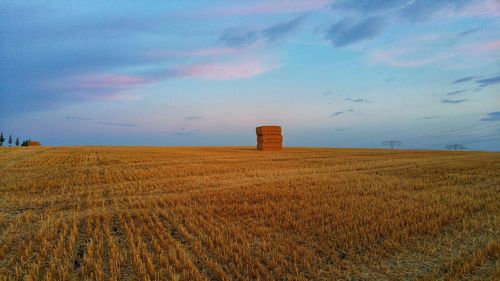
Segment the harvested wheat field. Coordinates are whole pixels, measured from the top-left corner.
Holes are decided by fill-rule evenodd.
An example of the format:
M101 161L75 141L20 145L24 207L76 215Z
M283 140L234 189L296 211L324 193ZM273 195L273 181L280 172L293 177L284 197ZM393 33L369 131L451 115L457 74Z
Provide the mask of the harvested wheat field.
M259 151L249 147L192 147L180 148L126 147L29 147L27 148L0 148L0 280L329 280L344 279L355 280L404 279L499 280L500 271L500 153L408 151L403 150L287 148L282 151Z

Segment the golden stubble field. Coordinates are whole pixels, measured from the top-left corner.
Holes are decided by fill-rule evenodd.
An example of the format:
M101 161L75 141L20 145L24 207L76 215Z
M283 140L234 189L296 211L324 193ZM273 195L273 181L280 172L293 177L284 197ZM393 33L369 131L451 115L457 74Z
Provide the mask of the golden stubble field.
M500 153L408 151L404 150L287 148L282 152L267 152L248 147L34 147L34 148L0 148L0 280L308 280L439 279L462 280L499 280L500 274Z

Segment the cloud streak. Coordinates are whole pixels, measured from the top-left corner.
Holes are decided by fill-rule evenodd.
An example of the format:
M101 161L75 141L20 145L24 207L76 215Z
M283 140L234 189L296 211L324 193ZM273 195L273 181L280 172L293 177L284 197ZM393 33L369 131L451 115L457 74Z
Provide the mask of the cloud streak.
M223 43L227 46L233 48L239 48L248 46L253 44L259 40L259 35L257 31L247 28L239 27L227 29L220 35L219 41Z
M464 77L456 80L451 83L453 84L457 84L466 82L474 80L474 79L478 77L476 76L467 76L469 77Z
M500 40L496 40L492 41L488 41L471 44L468 46L470 51L477 54L493 52L499 51L500 49Z
M221 42L230 48L242 48L251 46L260 41L264 41L270 43L281 41L295 32L304 20L304 16L299 16L288 21L280 22L260 30L246 27L235 27L224 30L219 38L219 42Z
M481 121L488 121L486 122L495 121L500 121L500 111L495 111L497 112L491 112L486 114L486 117L482 118Z
M208 80L217 80L221 81L226 80L247 79L261 75L278 67L277 65L270 65L257 58L250 58L244 60L210 63L202 63L178 66L170 69L153 70L131 74L101 73L89 73L73 76L69 76L48 82L43 85L43 89L79 101L110 100L123 100L127 101L137 99L136 97L129 95L127 91L135 88L173 79L188 78ZM57 104L58 100L51 101Z
M448 99L444 99L440 101L442 102L440 103L449 104L456 104L463 103L468 101L467 99L463 99L453 100Z
M169 131L164 131L161 133L165 134L177 136L188 136L193 135L202 131L199 129L194 129L180 128L179 130Z
M434 34L426 34L418 36L412 36L388 43L383 44L379 47L371 49L368 53L367 58L369 62L403 68L416 67L431 65L445 65L451 67L462 64L467 66L480 65L499 59L499 53L498 49L491 48L491 44L487 42L471 43L467 43L467 40L459 40L454 36L449 36ZM455 81L451 84L457 84L473 80L475 77L469 76ZM484 45L490 46L487 49Z
M460 89L462 90L457 90L450 92L446 93L445 95L450 96L457 95L463 93L467 91L466 89Z
M496 75L498 76L487 77L489 78L484 78L477 80L476 81L477 85L478 83L480 87L485 87L495 85L499 83L500 83L500 75Z
M440 115L436 115L434 116L426 116L418 118L416 119L419 120L430 120L442 118L442 116Z
M424 66L443 62L456 55L455 50L445 52L437 51L435 50L440 50L439 44L442 39L440 36L434 35L422 35L422 36L403 39L395 43L391 43L386 46L373 49L368 54L368 61L378 64L382 64L390 66L404 68Z
M104 122L97 122L97 124L107 126L124 127L135 127L136 125L137 124L127 123L120 123Z
M349 110L340 111L336 112L329 116L332 117L339 117L339 116L349 112L354 112L354 110L353 109L349 109Z
M304 19L303 15L302 17L298 17L286 22L282 22L274 25L263 30L262 31L262 35L267 41L272 42L280 40L288 36L298 28L303 21Z
M234 62L214 63L198 64L180 68L176 71L180 76L189 77L207 80L225 80L246 79L261 75L262 74L277 68L277 66L263 63L261 60L252 60Z
M456 18L486 16L486 17L498 14L500 12L492 13L487 11L497 8L500 9L499 5L489 0L479 1L457 0L420 0L412 1L390 0L339 0L332 3L331 6L332 11L340 15L350 14L352 19L344 19L332 25L326 33L326 39L332 42L335 46L340 47L347 46L362 41L374 38L381 34L385 30L387 26L386 22L395 22L406 21L412 23L416 23L426 21L434 17L445 18ZM486 48L497 48L496 43L492 46ZM364 19L359 21L354 21L352 18ZM472 32L462 34L462 36L468 35ZM487 5L483 2L492 2Z
M187 121L198 120L205 118L201 116L187 116L189 117L185 117L186 122Z
M210 13L219 16L246 16L281 13L279 14L288 13L300 13L312 11L321 9L328 5L332 0L296 0L292 1L284 0L278 0L276 1L257 1L256 0L257 4L245 6L229 7L222 9L218 9L208 13Z
M74 120L92 121L94 119L84 117L76 116L66 116L65 119Z
M344 19L333 24L326 32L325 39L331 42L334 46L338 47L342 47L350 45L366 40L373 38L382 33L385 26L384 21L380 18L375 17L371 17L361 21L357 21L350 19Z
M355 13L359 16L372 16L374 15L411 22L421 22L426 21L434 17L449 18L488 16L499 14L492 11L498 9L498 4L494 5L494 1L486 0L487 1L454 0L416 0L412 1L390 0L357 0L355 1L347 0L334 1L330 8L335 11L346 11L351 13Z
M368 99L358 98L353 99L351 98L347 98L344 100L356 103L371 103L371 101L367 100Z

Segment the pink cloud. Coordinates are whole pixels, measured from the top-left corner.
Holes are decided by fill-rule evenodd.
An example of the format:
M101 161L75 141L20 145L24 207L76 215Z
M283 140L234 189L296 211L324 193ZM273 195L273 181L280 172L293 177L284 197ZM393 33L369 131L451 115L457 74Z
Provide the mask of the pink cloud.
M208 80L226 80L245 79L257 76L276 68L273 66L266 65L260 61L256 60L247 60L249 61L222 63L214 63L198 64L189 66L179 69L178 73L182 76L186 76Z
M436 52L433 44L443 38L440 36L430 34L432 35L424 35L406 40L400 42L391 46L385 46L382 48L375 49L370 52L368 56L368 60L373 63L379 64L383 64L396 67L415 67L432 64L443 61L450 57L453 53L444 53Z
M137 100L141 96L129 91L138 86L156 82L155 78L137 75L98 73L91 73L74 76L69 76L59 79L43 82L40 86L50 91L60 92L65 97L68 99L73 99L94 101L107 100Z
M250 46L238 49L225 47L219 47L199 49L177 51L167 50L168 51L158 50L147 53L145 57L156 58L156 59L163 58L192 57L210 57L225 56L244 53L250 49L255 49L253 48L257 46Z
M464 17L496 17L500 16L500 1L496 0L481 0L472 2L467 6L463 9L459 10L445 9L437 16L444 17L452 17L450 18L459 17L457 18Z
M264 63L260 60L256 59L251 59L247 60L231 62L201 63L178 67L173 70L145 75L102 74L94 74L84 75L68 81L71 89L118 89L129 88L134 86L159 82L165 80L184 77L190 77L211 80L225 80L244 79L254 77L276 68ZM204 50L200 55L206 54Z
M246 79L257 76L276 68L276 66L268 63L264 63L262 60L249 58L250 59L229 62L209 63L202 63L180 66L174 68L151 71L146 73L133 75L127 74L101 73L92 73L66 77L59 80L55 80L45 83L43 86L49 90L62 92L67 98L93 101L107 100L120 101L139 100L146 92L140 89L141 87L160 82L172 79L187 78L210 80L227 80Z
M275 68L275 66L263 63L260 59L249 59L241 61L217 63L203 63L181 66L168 70L163 70L146 74L136 75L95 73L82 75L74 77L67 77L59 81L53 81L45 85L47 88L61 90L69 94L74 97L90 100L134 100L138 98L136 94L132 94L134 88L167 80L185 77L208 80L227 80L246 79L260 75Z
M333 1L329 0L292 0L294 1L286 0L280 0L278 1L260 1L259 0L260 4L242 7L234 7L226 8L221 10L213 11L214 14L225 16L254 15L257 14L285 13L298 12L306 12L316 10L323 8Z
M466 44L461 42L453 44L455 37L450 37L435 35L424 35L416 38L411 38L392 44L371 50L368 54L367 58L369 62L377 64L383 64L396 67L417 67L439 63L451 66L460 64L465 65L473 65L486 62L491 61L500 55L500 40L489 41ZM453 59L459 57L460 60Z
M74 95L78 95L82 98L91 101L136 101L141 100L142 96L142 95L132 93L127 91L129 89L125 89L121 90L109 91L106 93L100 93L92 95L90 95L86 92L78 92L74 93Z
M479 53L487 53L496 51L500 51L500 39L498 40L487 42L477 43L470 45L469 44L469 48L472 52Z
M140 76L127 75L119 74L92 74L90 75L86 75L76 78L72 86L76 88L116 88L127 87L135 85L144 84L150 82L150 79L145 78Z
M390 49L376 50L372 52L369 56L369 60L373 63L383 64L396 67L415 67L432 64L436 63L441 62L453 56L453 53L439 53L426 56L420 55L418 54L419 50L410 48L403 48L401 49Z

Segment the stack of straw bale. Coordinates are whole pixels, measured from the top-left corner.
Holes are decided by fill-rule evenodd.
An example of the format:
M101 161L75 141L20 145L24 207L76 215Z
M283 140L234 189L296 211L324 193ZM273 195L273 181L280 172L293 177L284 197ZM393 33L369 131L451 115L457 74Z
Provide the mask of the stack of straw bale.
M282 131L280 126L261 126L256 128L257 140L257 150L282 150L282 143L283 139L282 135Z

